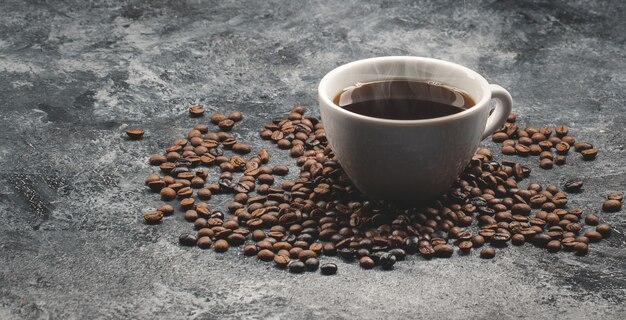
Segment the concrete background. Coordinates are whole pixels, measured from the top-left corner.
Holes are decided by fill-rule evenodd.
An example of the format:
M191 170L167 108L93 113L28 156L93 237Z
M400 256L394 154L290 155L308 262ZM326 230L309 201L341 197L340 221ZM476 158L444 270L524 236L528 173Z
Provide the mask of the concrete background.
M292 275L232 250L225 254L179 247L176 235L191 228L179 215L166 219L160 227L142 224L142 212L159 204L158 197L144 190L143 178L151 170L145 160L196 123L185 114L190 103L204 103L210 111L244 110L245 118L235 135L257 148L272 147L274 163L295 163L286 155L258 138L258 129L269 118L281 115L294 103L306 104L316 113L316 84L325 73L341 64L361 58L388 55L428 56L453 61L477 70L489 80L511 90L520 122L541 125L568 124L574 137L590 141L601 149L597 161L584 162L572 154L566 166L547 171L538 168L537 157L522 160L533 169L531 181L562 183L573 176L584 179L584 192L571 196L570 204L597 213L607 191L626 191L625 151L626 55L626 6L623 1L340 1L44 1L3 0L0 7L0 319L337 319L341 318L404 319L510 319L519 318L620 319L626 315L626 287L625 212L598 215L615 226L613 238L592 246L589 256L578 257L566 252L551 254L531 246L500 250L495 260L480 260L475 252L468 256L428 261L413 256L390 272L361 270L357 265L340 262L338 275L329 278L317 274ZM142 141L125 141L123 131L126 126L143 126L147 132ZM217 198L210 203L222 208L228 198Z

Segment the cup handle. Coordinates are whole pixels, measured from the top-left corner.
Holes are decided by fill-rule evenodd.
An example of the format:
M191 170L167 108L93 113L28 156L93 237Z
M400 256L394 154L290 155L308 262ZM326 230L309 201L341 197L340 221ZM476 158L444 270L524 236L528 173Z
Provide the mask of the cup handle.
M496 99L497 103L493 113L489 115L485 129L482 136L481 140L483 140L489 136L503 124L509 115L511 111L512 107L512 98L508 91L500 86L494 84L490 84L491 94L492 99Z

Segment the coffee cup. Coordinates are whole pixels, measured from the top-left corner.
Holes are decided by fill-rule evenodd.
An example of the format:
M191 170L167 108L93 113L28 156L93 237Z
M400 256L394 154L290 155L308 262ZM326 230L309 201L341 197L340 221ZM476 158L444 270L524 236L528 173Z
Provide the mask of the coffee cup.
M340 66L326 74L321 81L318 88L319 106L327 138L341 166L359 190L373 199L398 201L408 203L421 203L433 199L447 191L472 158L480 142L502 125L510 113L513 99L504 88L494 84L489 84L485 78L476 72L458 64L431 58L403 56L391 56L360 60ZM349 111L337 105L333 100L343 90L355 84L393 80L422 81L446 85L461 90L471 97L475 103L472 107L450 115L428 119L400 120L372 117Z

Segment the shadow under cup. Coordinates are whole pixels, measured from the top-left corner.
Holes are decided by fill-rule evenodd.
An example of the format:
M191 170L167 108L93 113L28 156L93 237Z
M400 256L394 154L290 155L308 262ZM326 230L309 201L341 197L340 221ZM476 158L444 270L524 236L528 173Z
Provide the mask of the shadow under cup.
M344 170L358 189L373 199L383 199L415 204L432 199L446 192L473 156L484 133L490 109L491 89L486 80L474 71L452 63L435 59L414 57L383 57L356 61L339 67L328 73L320 82L318 94L321 116L324 123L327 138ZM355 84L386 80L403 80L434 81L463 90L473 98L476 104L467 110L444 117L420 120L393 120L370 117L350 112L332 103L333 98L345 88Z

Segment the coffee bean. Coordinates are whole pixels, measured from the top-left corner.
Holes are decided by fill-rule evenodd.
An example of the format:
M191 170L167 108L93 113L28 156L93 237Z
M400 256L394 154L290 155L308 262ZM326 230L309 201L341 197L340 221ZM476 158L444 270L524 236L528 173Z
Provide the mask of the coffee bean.
M176 198L176 192L174 189L167 187L160 189L160 195L162 200L167 201L168 201L172 200Z
M232 147L232 151L239 154L247 154L251 152L251 148L249 145L242 143L236 142Z
M484 259L491 259L495 257L496 252L494 248L490 247L486 247L480 250L480 257Z
M253 244L246 244L243 249L244 255L249 256L253 256L257 254L258 250L257 246Z
M192 117L199 117L203 115L205 110L204 111L204 107L199 105L193 105L189 107L189 112Z
M174 207L168 204L161 204L163 205L159 206L157 210L161 212L165 216L172 215L174 211Z
M602 240L602 234L596 231L590 230L585 233L584 236L589 239L589 242L598 242Z
M501 148L501 152L506 155L515 155L516 153L516 149L514 146L504 145Z
M616 200L620 202L622 202L623 198L623 194L619 193L610 193L607 195L607 199L610 200Z
M554 158L554 162L555 164L560 166L565 164L566 162L566 157L562 155L558 155Z
M290 259L288 256L280 255L275 255L273 258L273 260L276 266L280 268L284 268L287 267L290 261Z
M305 261L304 262L305 266L307 270L312 272L317 270L319 267L319 260L316 258L310 258Z
M215 251L218 252L224 252L228 250L229 246L228 242L227 241L223 239L218 239L220 240L215 241L214 246L213 245Z
M583 160L588 161L594 160L596 158L598 151L598 149L594 148L590 149L588 149L581 151L582 157Z
M146 223L149 224L155 224L160 223L163 217L163 213L162 212L157 210L152 210L154 211L149 211L145 212L143 216Z
M306 267L305 263L301 261L295 260L296 261L292 261L288 264L288 268L291 273L302 273L305 271Z
M593 148L593 145L587 142L581 141L579 142L574 144L575 150L575 151L580 152L585 151L583 150L588 150Z
M162 155L156 154L149 156L149 163L152 165L159 165L167 161L166 157Z
M471 242L472 242L474 247L481 247L483 244L484 246L485 241L484 237L480 235L476 235L471 238Z
M298 256L298 259L302 261L305 261L310 258L317 258L317 254L314 251L310 250L304 250L300 252Z
M265 261L269 261L273 260L275 255L274 254L273 252L267 249L263 249L259 251L258 250L257 256L260 260Z
M470 241L460 241L458 245L459 249L465 252L469 251L473 246L473 243Z
M588 244L583 242L576 242L576 243L573 248L575 251L577 255L582 256L586 255L588 252Z
M567 154L570 148L570 145L566 142L562 141L555 145L556 152L561 155L563 155Z
M179 242L181 245L188 246L195 246L197 241L197 237L195 233L185 232L186 233L182 233L179 237Z
M198 237L197 244L198 247L203 249L210 248L212 244L212 241L210 237L206 236L203 236L199 238Z
M593 214L587 214L585 217L585 223L588 225L594 226L598 225L599 221L599 217Z
M219 121L218 125L220 129L226 132L230 131L233 127L235 123L233 120L226 118L228 119L226 119Z
M530 151L529 147L522 144L517 144L515 147L516 154L520 156L526 156L528 155Z
M375 262L371 258L367 256L364 256L359 259L359 264L362 268L366 269L370 269L374 267L375 266Z
M435 253L438 257L445 258L450 257L453 253L454 250L453 247L447 244L441 244L434 246Z
M575 178L567 181L564 185L565 190L568 192L579 192L583 185L583 181L579 179Z
M605 212L616 212L621 210L622 204L620 201L616 200L607 200L603 202L602 206L602 210Z
M497 143L500 143L509 138L507 134L504 132L497 132L492 135L492 140Z
M235 112L231 112L228 116L229 119L235 122L241 121L243 118L243 114L239 111L233 111Z
M605 223L603 223L596 226L596 232L600 233L604 239L610 237L612 229L610 225Z
M554 162L552 160L545 158L547 159L544 159L540 160L540 167L543 169L549 169L553 168L553 166Z
M548 242L546 248L547 246L548 251L553 253L561 250L561 241L557 240L552 240Z
M555 134L556 132L557 137L562 137L567 135L569 130L569 129L566 125L560 124L561 125L557 125L555 129Z
M130 140L138 140L142 138L144 134L144 129L140 128L134 128L130 127L132 128L127 128L125 131L127 135Z
M216 113L212 115L210 119L210 122L216 125L221 121L227 118L226 117L226 116L222 114Z
M281 176L287 175L289 171L289 169L287 166L281 165L277 165L272 168L272 170L273 174Z
M520 234L514 234L511 238L511 243L514 245L519 246L524 244L525 243L525 239L524 235Z
M395 256L391 254L387 253L385 253L380 256L378 263L384 270L388 270L392 269L397 260Z
M326 264L322 264L320 268L322 274L325 275L332 275L336 274L337 270L338 269L336 264L332 263L324 263Z
M396 258L397 261L401 261L405 260L406 256L406 254L405 250L398 248L394 248L396 249L389 250L388 253L392 255Z

